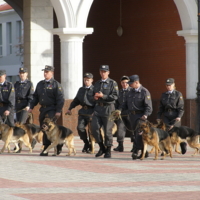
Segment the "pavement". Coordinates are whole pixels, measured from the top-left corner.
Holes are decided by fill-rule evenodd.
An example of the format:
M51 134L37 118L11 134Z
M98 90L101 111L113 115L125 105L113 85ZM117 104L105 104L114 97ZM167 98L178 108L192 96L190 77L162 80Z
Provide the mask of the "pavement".
M106 159L102 157L97 158L92 154L81 153L83 144L78 137L75 137L75 147L77 151L77 155L66 156L68 149L63 146L63 152L58 156L52 156L53 150L50 152L48 157L43 157L39 156L41 144L36 144L32 154L29 154L28 150L24 145L21 154L8 153L6 152L0 155L0 200L59 200L63 199L76 200L113 200L117 199L124 200L155 200L176 200L196 200L200 199L200 155L193 157L190 155L195 151L189 147L186 155L180 155L173 152L173 158L168 157L164 160L153 160L155 154L150 154L150 157L143 160L132 160L130 151L132 146L130 139L126 138L124 143L125 151L121 153L117 152L112 152L112 159ZM114 137L114 147L118 146ZM0 140L0 149L4 143ZM94 147L98 152L98 144Z

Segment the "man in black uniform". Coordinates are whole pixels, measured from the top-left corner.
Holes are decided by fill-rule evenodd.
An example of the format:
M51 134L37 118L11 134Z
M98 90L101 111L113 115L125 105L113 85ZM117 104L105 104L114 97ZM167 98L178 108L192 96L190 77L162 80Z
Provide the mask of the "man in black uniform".
M15 96L16 102L15 100L16 118L17 119L16 121L22 124L23 124L26 122L28 115L28 111L30 107L30 103L33 99L33 96L34 90L32 82L28 80L27 75L28 77L27 68L25 68L21 67L19 70L20 81L18 81L14 84L15 90Z
M93 90L94 86L92 85L93 79L93 75L90 73L85 73L84 76L84 85L86 86L79 88L79 89L76 96L71 103L66 114L72 115L70 114L72 114L71 110L77 106L80 105L82 106L78 113L79 115L78 120L78 124L77 128L80 138L85 144L82 150L82 152L86 152L89 153L90 151L90 146L89 142L87 138L88 137L87 132L85 128L87 126L94 111L95 102L94 98L94 94Z
M16 126L14 124L14 115L15 97L15 92L14 87L12 83L7 81L6 78L6 71L4 70L0 70L0 122L2 123L4 122L10 126L12 127Z
M112 150L122 152L124 151L124 147L123 144L126 133L127 132L131 137L132 133L131 130L131 126L128 114L128 110L122 110L121 115L121 119L120 119L116 121L117 127L117 138L118 146ZM116 102L116 109L118 110L120 105L122 105L125 100L127 93L132 89L130 88L128 83L129 81L129 77L127 76L122 76L121 80L120 78L122 88L119 92L119 96L117 101ZM127 128L128 130L125 129Z
M118 98L118 87L117 83L113 80L109 78L109 73L110 73L108 65L102 65L101 67L100 65L100 70L101 80L97 81L94 86L94 94L95 92L94 98L96 101L96 105L94 109L94 114L92 120L91 127L92 125L92 132L100 148L98 152L95 156L98 157L104 154L105 152L104 158L111 158L111 147L113 143L112 129L113 125L114 122L109 120L109 115L110 117L111 112L115 110L115 102ZM105 136L105 141L103 141L99 130L102 126L103 127Z
M129 110L129 114L130 120L132 127L132 129L134 132L133 138L134 146L132 157L134 159L140 158L142 154L138 157L137 155L139 150L143 150L143 145L142 136L138 134L137 129L137 124L140 119L142 120L146 120L148 116L152 113L152 104L151 97L149 91L140 84L138 75L133 75L128 78L130 79L129 84L133 89L128 92L125 102L123 104L121 109L127 109ZM148 158L148 153L144 156Z
M64 103L64 97L63 90L60 83L56 81L53 77L54 71L54 67L46 65L44 70L43 68L45 80L40 81L37 85L33 96L33 100L31 103L29 112L32 112L32 110L38 103L41 105L40 110L40 114L39 118L40 126L41 126L47 114L49 118L53 118L54 117L59 118L61 114ZM48 153L43 153L46 149L51 143L48 139L45 133L43 136L43 141L44 149L40 156L48 156ZM61 151L62 145L58 145L57 148L57 153L58 155Z

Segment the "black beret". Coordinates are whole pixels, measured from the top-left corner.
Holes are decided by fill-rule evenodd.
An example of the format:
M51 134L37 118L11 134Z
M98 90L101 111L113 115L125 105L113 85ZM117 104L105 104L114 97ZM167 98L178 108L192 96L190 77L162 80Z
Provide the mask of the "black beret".
M6 73L6 71L4 70L0 70L0 76L7 74Z
M175 81L173 78L168 78L166 81L166 85L171 85L176 82Z
M137 75L133 75L128 78L130 79L128 83L131 84L136 81L139 81L139 76Z

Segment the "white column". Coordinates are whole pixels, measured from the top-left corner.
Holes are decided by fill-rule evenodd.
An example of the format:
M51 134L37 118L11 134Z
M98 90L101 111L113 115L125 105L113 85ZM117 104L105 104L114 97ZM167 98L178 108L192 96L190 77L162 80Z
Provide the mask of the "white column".
M56 34L60 36L61 44L61 83L63 87L65 96L65 99L73 99L75 96L78 90L83 84L83 49L83 40L85 36L85 35L90 34L93 32L93 28L76 29L68 28L70 29L64 28L66 29L54 29L54 34Z
M197 34L198 34L197 30L181 30L183 31L179 31L176 33L180 36L182 36L185 38L186 46L186 98L188 99L192 99L196 98L196 90L198 79L198 38Z
M53 65L53 37L52 33L53 25L53 8L51 4L50 0L24 0L24 11L23 15L24 25L24 66L28 68L30 73L29 76L33 82L35 86L40 80L44 79L43 72L40 70L43 69L45 65Z

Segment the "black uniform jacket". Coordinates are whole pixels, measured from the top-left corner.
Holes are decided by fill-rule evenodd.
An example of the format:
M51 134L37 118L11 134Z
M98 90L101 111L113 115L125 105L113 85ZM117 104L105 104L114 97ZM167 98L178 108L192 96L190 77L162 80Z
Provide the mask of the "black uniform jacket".
M30 108L33 109L38 103L43 106L54 106L56 110L56 112L61 112L64 104L64 95L63 90L61 84L54 79L52 78L49 83L44 80L41 81L37 84L36 89L33 95L33 100L31 103L31 104Z
M4 105L5 108L6 106L6 110L11 111L13 108L14 110L15 102L15 92L13 84L11 82L5 81L3 85L0 85L0 103L3 103Z
M96 102L99 103L111 104L116 103L114 102L118 99L119 89L118 91L118 86L116 82L117 81L111 80L113 79L108 78L105 82L101 80L97 81L94 86L94 93L97 93L101 91L103 93L103 97L98 99Z
M117 99L115 108L118 110L120 106L121 104L122 106L126 99L126 96L128 93L132 88L130 87L129 86L126 90L122 89L119 91L119 94L118 99ZM122 110L121 115L128 115L128 109L124 110Z
M177 117L181 118L183 116L184 112L184 102L183 98L182 93L176 90L174 90L171 94L168 92L166 92L162 93L160 101L159 112L158 110L157 118L160 119L162 114L170 109L173 113L173 111L177 112Z
M127 109L130 111L141 111L145 114L143 115L149 116L152 112L153 108L152 107L152 103L151 96L149 92L146 88L141 85L138 91L137 91L134 89L130 90L126 96L126 98L122 106L120 106L121 111L122 110Z
M91 109L89 112L93 112L93 109L95 105L94 94L94 86L92 85L91 84L90 88L83 87L79 88L79 89L76 96L71 103L70 106L68 110L70 110L74 108L79 105L83 106L83 108L79 110L79 114L84 114L88 113L89 114L84 107L85 106L86 106Z
M19 100L23 100L25 101L26 99L27 106L31 107L30 106L30 104L33 99L33 96L34 90L32 82L28 80L25 80L22 84L21 81L17 81L14 85L15 89L15 95L16 101Z

